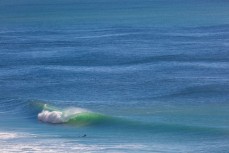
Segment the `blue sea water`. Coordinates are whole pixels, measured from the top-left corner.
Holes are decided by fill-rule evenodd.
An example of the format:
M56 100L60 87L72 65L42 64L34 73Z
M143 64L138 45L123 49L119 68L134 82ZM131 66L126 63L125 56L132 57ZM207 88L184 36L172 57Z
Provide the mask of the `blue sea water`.
M116 152L194 153L226 153L229 149L229 28L229 2L225 0L192 0L188 1L180 0L41 0L0 0L0 7L0 152Z

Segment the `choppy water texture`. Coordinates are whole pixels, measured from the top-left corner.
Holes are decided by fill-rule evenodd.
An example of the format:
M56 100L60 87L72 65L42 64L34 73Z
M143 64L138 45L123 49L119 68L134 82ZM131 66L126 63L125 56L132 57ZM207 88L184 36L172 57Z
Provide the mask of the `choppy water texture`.
M23 0L19 1L7 0L0 0L0 7L0 148L0 152L130 152L191 153L195 152L204 153L228 152L229 148L229 63L229 2L222 0L185 1L177 0L172 1L166 0L77 0L35 1Z

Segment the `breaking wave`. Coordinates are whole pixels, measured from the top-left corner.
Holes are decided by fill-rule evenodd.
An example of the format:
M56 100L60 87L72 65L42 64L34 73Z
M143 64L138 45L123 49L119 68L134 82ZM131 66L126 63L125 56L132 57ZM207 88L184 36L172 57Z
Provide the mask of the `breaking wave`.
M33 103L39 111L37 116L38 120L45 123L56 124L66 124L75 126L79 127L84 126L102 126L107 128L108 127L114 128L131 131L131 130L135 132L140 130L140 131L156 133L164 132L173 133L195 133L219 135L228 135L229 131L228 130L210 127L193 126L182 124L160 123L146 123L139 121L135 121L117 117L115 117L90 111L86 109L75 107L61 109L47 104L39 103L40 102L36 103Z
M39 113L38 114L38 119L43 122L48 123L57 124L66 123L73 124L81 126L85 125L103 123L101 122L112 120L112 117L107 116L102 114L96 113L93 112L86 109L74 107L70 108L63 109L59 109L55 107L45 104L42 106L39 107L43 107L41 112Z

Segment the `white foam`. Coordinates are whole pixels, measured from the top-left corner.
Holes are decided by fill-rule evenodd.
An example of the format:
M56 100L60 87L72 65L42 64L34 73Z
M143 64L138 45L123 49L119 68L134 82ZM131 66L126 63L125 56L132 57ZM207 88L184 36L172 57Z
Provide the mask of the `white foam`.
M41 121L49 123L61 123L65 122L63 118L63 113L58 111L51 111L53 112L47 111L42 111L42 112L38 114L38 119Z
M18 152L22 152L29 153L33 152L34 153L39 153L41 152L46 153L67 152L81 153L102 152L112 152L116 153L119 152L123 152L126 150L130 150L130 152L135 152L133 151L145 149L147 148L147 146L139 144L89 144L85 144L75 141L70 141L66 139L52 139L54 138L44 139L38 136L35 140L34 137L30 137L28 134L28 137L25 137L19 141L13 139L9 141L0 141L0 143L1 153ZM9 134L14 134L18 135L15 133L6 133Z
M220 143L217 145L213 145L215 144L209 146L208 141L206 145L198 145L199 142L193 143L194 148L188 144L172 143L158 143L155 141L145 143L123 142L121 139L118 143L116 142L108 141L110 138L104 139L104 143L94 143L94 139L87 141L91 143L86 144L80 141L81 139L74 141L67 139L57 138L46 135L45 137L42 135L35 135L28 133L4 132L0 132L0 152L3 153L15 152L32 153L30 152L37 153L53 153L60 152L89 153L96 152L94 153L106 152L113 153L136 152L163 152L167 153L184 152L201 152L204 150L210 150L206 147L211 147L211 149L222 148L226 148L228 147L227 143ZM15 138L21 138L19 139L13 139Z
M31 135L22 133L8 132L0 132L0 140L6 140L11 139L22 138L30 136L30 137L33 136L34 138L34 135L30 134Z
M3 139L11 139L19 137L18 134L14 133L2 133L1 131L0 136L0 140Z
M64 123L68 121L70 121L68 120L72 118L71 117L81 113L83 112L87 112L87 110L79 108L69 108L67 109L66 109L62 111L52 111L44 110L40 113L38 115L38 119L43 122L50 123L58 124L59 123Z

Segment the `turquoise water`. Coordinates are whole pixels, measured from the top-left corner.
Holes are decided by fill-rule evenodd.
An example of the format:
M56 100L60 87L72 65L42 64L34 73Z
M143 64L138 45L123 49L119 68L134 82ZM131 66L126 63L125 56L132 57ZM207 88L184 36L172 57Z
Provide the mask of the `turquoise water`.
M229 106L228 102L229 96L229 51L229 2L222 0L185 1L177 0L172 1L164 0L77 0L35 1L23 0L19 1L7 0L0 0L0 7L0 148L0 152L132 152L160 152L167 153L200 152L204 153L229 152Z

